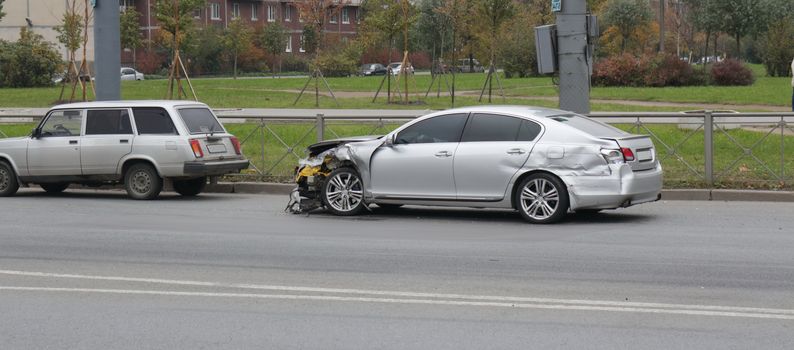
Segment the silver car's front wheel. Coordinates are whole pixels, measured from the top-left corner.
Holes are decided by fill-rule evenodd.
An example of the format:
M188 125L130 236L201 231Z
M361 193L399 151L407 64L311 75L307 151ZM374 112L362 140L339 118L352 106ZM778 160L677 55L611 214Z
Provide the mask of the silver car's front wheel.
M363 186L360 178L358 174L354 169L348 168L340 168L329 174L323 187L322 196L323 203L333 214L345 216L356 215L362 210L365 204L363 198Z
M563 183L559 179L552 175L544 173L537 173L529 176L522 181L519 188L517 206L523 217L529 222L543 224L556 222L562 219L567 212L569 203L567 191Z

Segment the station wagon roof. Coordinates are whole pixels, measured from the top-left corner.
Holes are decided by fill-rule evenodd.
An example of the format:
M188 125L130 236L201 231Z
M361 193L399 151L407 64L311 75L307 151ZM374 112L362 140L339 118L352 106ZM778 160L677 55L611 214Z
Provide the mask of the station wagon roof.
M122 101L110 101L88 102L81 102L57 105L52 107L51 109L69 109L92 108L113 108L136 107L168 107L193 106L206 106L206 104L200 102L184 100L124 100Z

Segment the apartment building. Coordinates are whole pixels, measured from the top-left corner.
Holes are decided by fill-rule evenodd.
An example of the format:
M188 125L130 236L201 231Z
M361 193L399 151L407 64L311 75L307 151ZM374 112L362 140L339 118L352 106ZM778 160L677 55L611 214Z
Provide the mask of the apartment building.
M239 19L253 27L264 26L274 23L280 23L291 33L283 51L287 53L300 54L304 51L302 45L302 31L305 24L300 15L297 4L291 0L272 1L262 0L208 0L206 7L193 13L194 20L201 26L218 26L224 28L233 20ZM339 34L342 38L348 38L356 35L360 21L360 10L361 0L347 1L337 15L330 18L324 29L326 32ZM153 8L155 0L120 0L121 9L127 6L134 7L141 15L140 26L144 39L153 39L157 35L158 25ZM122 52L122 62L128 62L132 60L131 52Z

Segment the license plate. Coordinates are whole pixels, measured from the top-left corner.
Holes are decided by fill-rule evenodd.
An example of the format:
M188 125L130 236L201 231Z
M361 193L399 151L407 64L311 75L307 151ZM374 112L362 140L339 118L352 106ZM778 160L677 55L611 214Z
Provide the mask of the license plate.
M650 150L643 150L637 152L637 157L639 161L648 161L653 159L653 152Z
M207 144L207 148L209 152L210 153L225 153L226 151L226 146L223 144L209 144L208 146Z

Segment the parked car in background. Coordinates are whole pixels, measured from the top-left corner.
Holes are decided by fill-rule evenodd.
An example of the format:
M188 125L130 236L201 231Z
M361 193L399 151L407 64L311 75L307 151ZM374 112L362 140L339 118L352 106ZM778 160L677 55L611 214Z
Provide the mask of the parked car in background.
M122 67L120 71L121 71L121 80L135 80L139 81L144 80L144 74L139 72L132 68L126 67Z
M662 184L662 169L649 136L631 134L581 115L560 110L521 106L479 106L441 111L411 121L382 137L363 137L324 141L308 147L309 157L301 161L297 174L297 192L300 211L323 207L337 215L356 215L370 204L394 208L404 205L445 206L516 209L528 222L544 224L560 221L569 211L586 212L620 208L660 200Z
M365 64L360 67L356 75L362 76L387 75L387 68L381 64L377 63L371 63L369 64Z
M240 143L237 138L227 132L206 104L186 101L123 101L119 102L94 102L59 105L52 108L28 137L0 139L0 197L14 195L21 185L37 184L50 193L60 193L74 183L95 186L106 184L123 184L129 196L135 199L155 199L161 191L165 180L171 181L175 191L184 196L194 196L202 192L209 176L215 176L238 172L248 167L249 161L242 155Z
M393 75L399 75L401 70L402 64L401 62L394 62L389 65L389 67L391 70ZM407 73L410 74L414 74L414 69L410 63L408 63L406 69Z
M467 59L458 59L458 63L455 67L456 72L463 73L484 72L484 68L477 59L471 59L465 58Z

